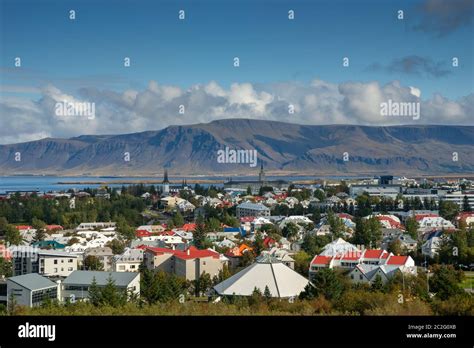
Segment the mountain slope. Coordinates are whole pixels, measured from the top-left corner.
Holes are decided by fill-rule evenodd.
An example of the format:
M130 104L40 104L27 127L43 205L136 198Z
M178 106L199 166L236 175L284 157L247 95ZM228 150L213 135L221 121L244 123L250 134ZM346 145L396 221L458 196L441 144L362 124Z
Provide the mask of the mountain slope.
M223 164L217 162L217 151L223 148L257 150L259 159L270 172L304 173L311 174L368 174L372 173L417 174L427 174L474 173L474 126L406 126L376 127L345 125L311 126L259 120L229 119L187 126L171 126L162 130L120 135L84 136L68 139L53 139L49 138L31 142L0 146L0 174L50 174L73 175L85 174L106 175L149 175L163 172L165 166L172 174L255 174L257 169L245 164ZM21 161L15 161L16 152L21 153ZM458 161L453 161L453 153L457 153ZM343 160L345 152L349 157L348 161ZM125 161L128 153L131 161Z

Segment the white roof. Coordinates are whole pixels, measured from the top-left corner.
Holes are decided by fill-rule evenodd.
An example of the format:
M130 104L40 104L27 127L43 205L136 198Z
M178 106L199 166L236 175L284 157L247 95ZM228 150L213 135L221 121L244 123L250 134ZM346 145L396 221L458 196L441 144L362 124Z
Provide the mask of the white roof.
M357 247L341 238L338 238L324 247L322 253L321 251L320 255L325 256L334 256L338 254L345 254L346 252L353 251L360 251Z
M265 255L259 259L254 263L231 277L218 284L214 288L219 295L224 295L251 296L255 288L259 289L263 294L267 286L272 297L289 298L287 297L297 296L302 292L309 282L306 278L302 276L284 264L269 255Z

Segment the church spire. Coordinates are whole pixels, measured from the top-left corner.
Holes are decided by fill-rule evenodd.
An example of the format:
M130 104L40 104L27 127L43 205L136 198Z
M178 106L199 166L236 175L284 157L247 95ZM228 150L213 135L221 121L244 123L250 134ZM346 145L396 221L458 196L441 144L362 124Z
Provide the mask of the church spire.
M165 169L164 174L163 184L169 184L168 176L168 172L167 169Z

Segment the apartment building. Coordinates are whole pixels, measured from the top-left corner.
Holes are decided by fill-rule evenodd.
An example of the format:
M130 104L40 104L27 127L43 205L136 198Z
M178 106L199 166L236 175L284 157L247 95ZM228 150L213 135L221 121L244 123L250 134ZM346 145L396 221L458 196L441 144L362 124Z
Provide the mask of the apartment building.
M208 273L212 277L218 274L221 269L228 263L228 259L212 249L200 250L192 246L185 250L180 250L164 248L147 247L144 251L144 262L146 267L151 270L161 270L168 273L172 273L190 280L195 280L204 272Z
M42 250L40 249L27 247L19 251L13 252L13 275L15 276L33 273L37 273L44 276L51 277L67 277L72 272L78 269L78 256L67 252L51 250Z
M264 205L259 203L244 202L244 203L239 204L236 208L236 217L238 218L252 216L258 217L259 216L270 216L270 209Z

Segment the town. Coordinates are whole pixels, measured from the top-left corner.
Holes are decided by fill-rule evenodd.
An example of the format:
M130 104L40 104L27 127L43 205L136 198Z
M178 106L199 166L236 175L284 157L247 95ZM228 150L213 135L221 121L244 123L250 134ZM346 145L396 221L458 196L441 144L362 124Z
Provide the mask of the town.
M363 179L327 180L299 183L268 179L262 164L257 181L229 179L221 185L188 185L186 181L171 184L165 169L162 185L136 185L55 192L11 192L0 196L0 311L9 314L137 314L257 314L426 315L474 315L472 284L474 279L474 182L468 179L411 179L403 177L385 176Z

